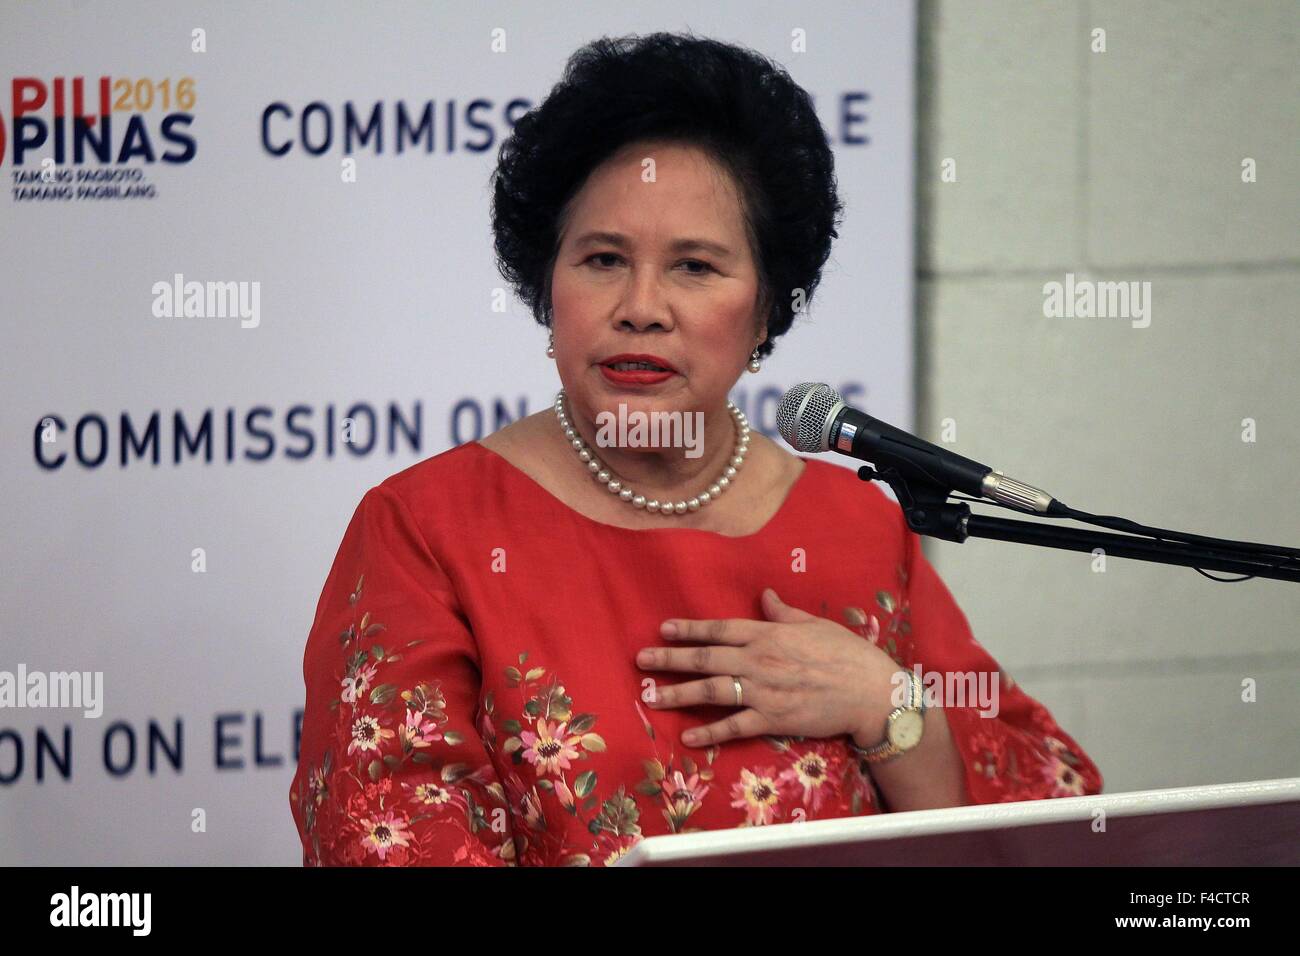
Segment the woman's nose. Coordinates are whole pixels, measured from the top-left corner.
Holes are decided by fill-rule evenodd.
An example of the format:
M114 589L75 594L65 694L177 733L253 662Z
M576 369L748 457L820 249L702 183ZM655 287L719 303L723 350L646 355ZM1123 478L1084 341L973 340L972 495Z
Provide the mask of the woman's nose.
M658 327L669 330L674 324L661 278L648 269L633 270L616 314L619 326L637 331L644 331Z

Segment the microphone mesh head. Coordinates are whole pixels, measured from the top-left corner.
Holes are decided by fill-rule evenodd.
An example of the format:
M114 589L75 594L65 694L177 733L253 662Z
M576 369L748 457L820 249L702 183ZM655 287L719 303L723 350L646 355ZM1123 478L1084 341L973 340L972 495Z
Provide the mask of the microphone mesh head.
M832 417L837 405L842 404L842 399L834 389L823 383L802 383L791 388L785 393L778 406L777 419L778 431L787 443L800 452L820 453L829 450L828 433Z

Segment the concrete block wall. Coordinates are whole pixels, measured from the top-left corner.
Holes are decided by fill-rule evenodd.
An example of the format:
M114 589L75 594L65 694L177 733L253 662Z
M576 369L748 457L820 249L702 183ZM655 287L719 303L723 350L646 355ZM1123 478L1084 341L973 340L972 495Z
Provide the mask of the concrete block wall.
M1204 534L1300 547L1300 187L1299 6L1291 0L922 0L919 10L918 249L918 432L938 443L947 418L956 429L952 449L1041 486L1076 508ZM1181 568L1111 558L1099 574L1088 555L972 539L962 545L927 541L926 551L968 615L977 638L1100 764L1107 792L1300 776L1300 585L1266 580L1221 584ZM1045 317L1043 284L1065 281L1068 272L1078 280L1150 282L1150 325L1125 317ZM1257 701L1242 702L1243 680L1255 680ZM1256 182L1242 182L1242 162L1254 159ZM1254 420L1255 441L1242 441L1244 419ZM943 182L944 161L955 163L956 182ZM1105 31L1105 52L1094 52L1097 29Z

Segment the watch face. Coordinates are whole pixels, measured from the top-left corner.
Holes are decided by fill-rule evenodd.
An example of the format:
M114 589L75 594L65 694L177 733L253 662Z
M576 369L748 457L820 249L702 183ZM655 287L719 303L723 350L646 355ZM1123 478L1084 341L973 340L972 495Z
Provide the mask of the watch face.
M916 711L909 711L897 716L891 723L889 731L889 737L892 744L901 750L907 750L917 745L922 737L924 722L924 716Z

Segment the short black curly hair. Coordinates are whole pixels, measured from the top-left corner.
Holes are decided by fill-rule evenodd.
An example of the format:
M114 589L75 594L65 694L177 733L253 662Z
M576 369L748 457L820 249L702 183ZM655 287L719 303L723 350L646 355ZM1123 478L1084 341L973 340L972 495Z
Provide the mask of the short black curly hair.
M497 267L542 326L550 327L552 316L550 285L567 206L596 167L627 144L648 140L688 143L705 150L733 176L742 198L744 219L760 276L760 307L766 312L768 336L758 353L770 355L774 339L788 331L794 320L793 290L802 289L807 303L818 284L842 215L831 147L809 96L778 64L750 49L688 34L654 33L649 35L596 39L571 55L562 78L541 104L521 117L501 146L493 176L492 224Z

